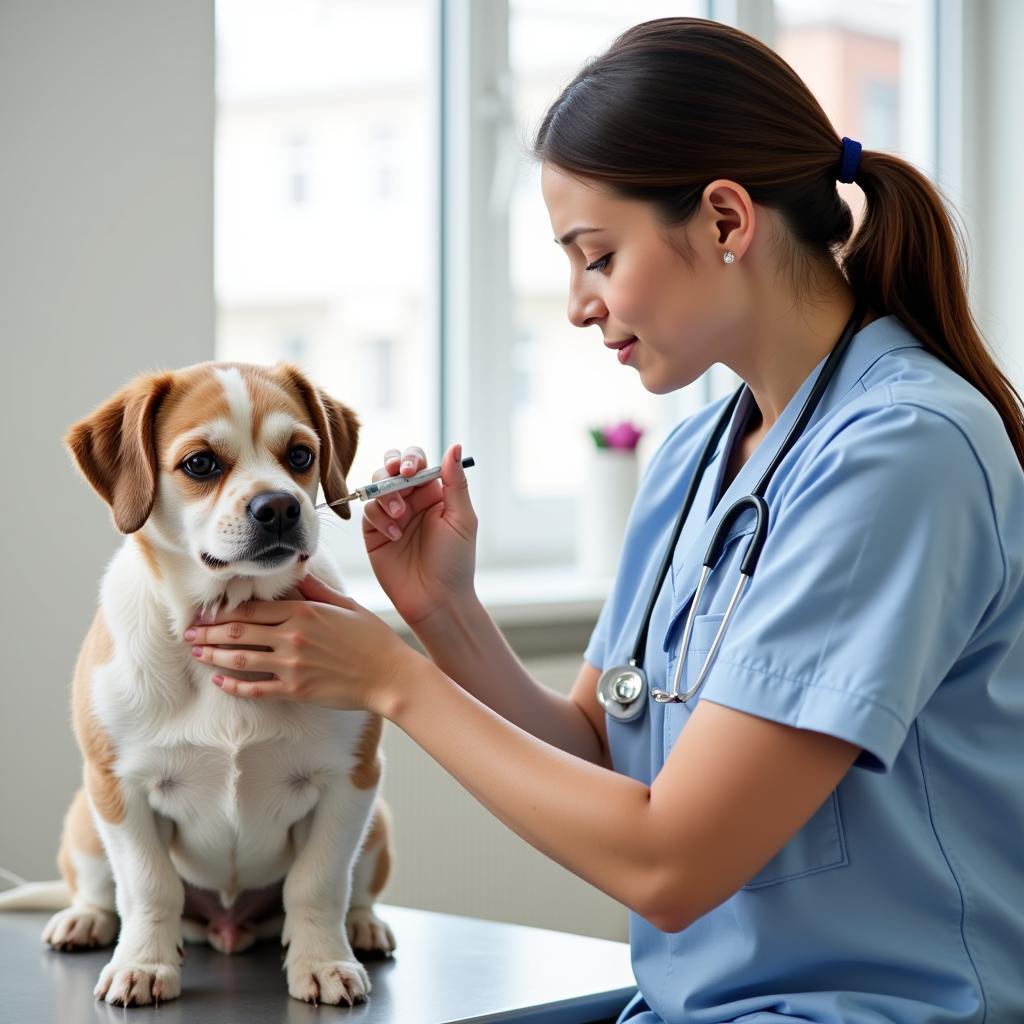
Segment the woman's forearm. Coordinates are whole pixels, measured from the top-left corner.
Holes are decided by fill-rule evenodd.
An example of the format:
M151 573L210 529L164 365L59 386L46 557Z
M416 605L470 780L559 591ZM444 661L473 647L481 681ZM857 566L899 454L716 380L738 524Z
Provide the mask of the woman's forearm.
M421 668L381 710L463 785L487 809L538 850L638 913L649 913L656 896L655 879L660 877L649 862L653 845L644 838L650 826L650 790L646 785L555 748L501 717L457 685L438 668L420 660Z
M605 754L601 741L586 716L575 702L538 682L525 669L486 610L475 597L461 605L444 608L416 626L415 631L431 658L443 673L504 718L538 738L576 756L596 764L605 764Z

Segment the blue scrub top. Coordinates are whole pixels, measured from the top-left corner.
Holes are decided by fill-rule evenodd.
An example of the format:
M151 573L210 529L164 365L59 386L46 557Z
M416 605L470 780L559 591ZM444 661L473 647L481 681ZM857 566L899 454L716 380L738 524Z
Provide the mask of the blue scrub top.
M698 700L708 700L771 720L840 737L863 748L854 766L802 830L736 894L677 934L664 933L632 913L629 933L639 993L619 1020L640 1024L815 1022L822 1024L939 1024L1024 1021L1024 475L997 412L972 386L926 351L895 317L870 322L854 339L807 429L781 464L767 489L771 527L755 575L741 599L706 683L688 705L647 702L642 718L625 724L606 717L614 768L649 785L658 774ZM627 662L687 485L724 400L702 410L675 429L650 462L631 517L615 584L584 655L598 669ZM746 415L742 407L701 484L650 625L645 666L651 687L670 687L683 625L711 536L723 510L752 489L790 429L818 371L813 371L714 508L726 451ZM754 515L738 521L700 602L682 681L694 682L734 587Z

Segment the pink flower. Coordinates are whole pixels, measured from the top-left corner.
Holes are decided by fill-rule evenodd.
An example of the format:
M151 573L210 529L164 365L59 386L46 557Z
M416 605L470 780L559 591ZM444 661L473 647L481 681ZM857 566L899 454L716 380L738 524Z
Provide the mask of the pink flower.
M612 427L603 430L604 439L609 448L620 450L634 450L643 432L630 421L624 421Z

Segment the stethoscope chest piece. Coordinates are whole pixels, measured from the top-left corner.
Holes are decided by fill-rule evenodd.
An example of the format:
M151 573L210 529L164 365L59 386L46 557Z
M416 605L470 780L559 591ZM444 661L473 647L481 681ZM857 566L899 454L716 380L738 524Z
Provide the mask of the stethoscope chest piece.
M604 671L599 679L596 692L598 701L607 714L618 721L627 722L636 719L643 713L646 701L647 682L644 670L633 664L615 666Z

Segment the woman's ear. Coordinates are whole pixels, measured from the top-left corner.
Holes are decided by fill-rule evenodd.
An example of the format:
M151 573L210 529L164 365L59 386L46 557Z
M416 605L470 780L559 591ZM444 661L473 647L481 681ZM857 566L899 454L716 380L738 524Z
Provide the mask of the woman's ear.
M711 231L713 244L716 250L733 252L736 259L741 259L751 243L756 219L754 204L745 188L737 183L727 179L717 179L706 186L702 195L701 206L702 214Z
M346 478L357 448L359 423L354 411L314 386L296 366L281 362L274 370L302 397L321 442L320 467L320 481L327 502L336 501L349 493ZM332 505L336 514L345 519L351 518L351 510L348 504Z
M111 508L115 525L124 534L134 533L142 527L150 515L155 501L158 475L158 465L154 437L154 422L161 403L173 385L173 374L165 372L139 377L69 429L64 439L83 475Z

